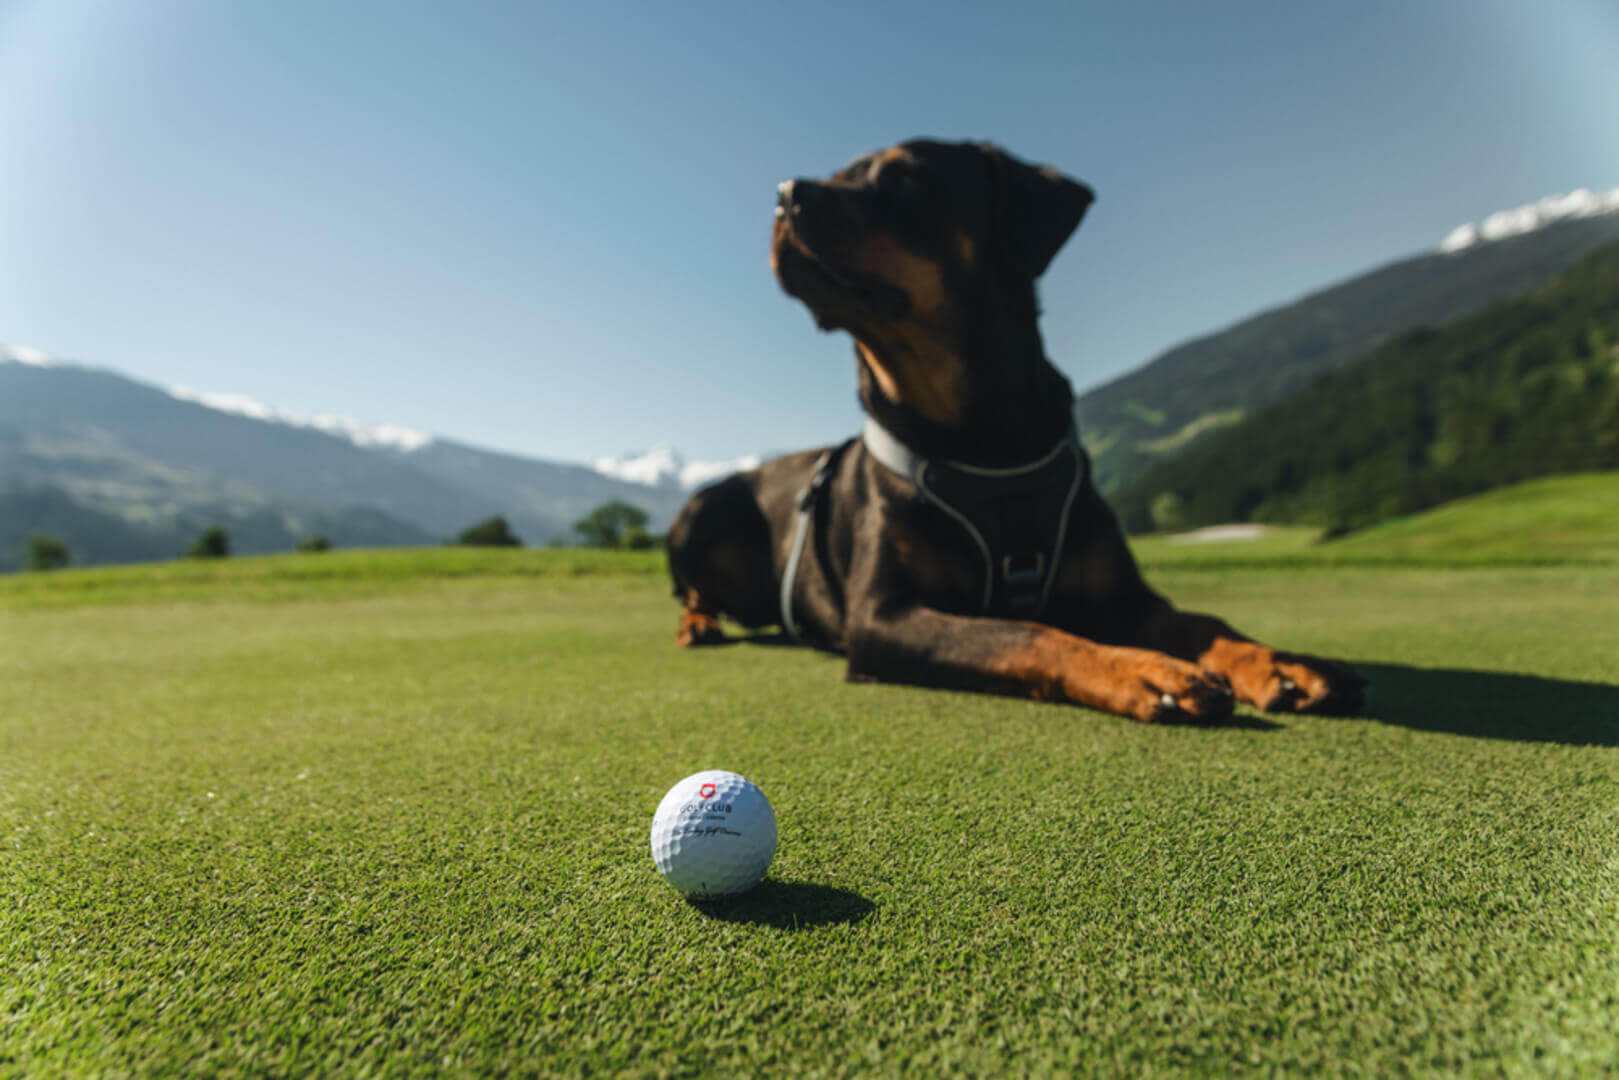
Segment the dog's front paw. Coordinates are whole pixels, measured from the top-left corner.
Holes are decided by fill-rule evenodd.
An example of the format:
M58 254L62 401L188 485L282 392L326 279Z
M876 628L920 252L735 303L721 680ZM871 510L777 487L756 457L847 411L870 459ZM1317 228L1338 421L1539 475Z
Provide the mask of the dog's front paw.
M688 610L683 612L676 638L677 646L684 647L721 644L727 640L718 618L706 613Z
M1139 673L1139 687L1126 712L1145 722L1163 723L1217 724L1230 720L1234 709L1233 688L1223 676L1168 657L1155 657L1155 662Z
M1226 673L1239 699L1270 712L1289 712L1344 716L1357 714L1363 706L1365 680L1348 665L1341 662L1254 646L1251 652Z

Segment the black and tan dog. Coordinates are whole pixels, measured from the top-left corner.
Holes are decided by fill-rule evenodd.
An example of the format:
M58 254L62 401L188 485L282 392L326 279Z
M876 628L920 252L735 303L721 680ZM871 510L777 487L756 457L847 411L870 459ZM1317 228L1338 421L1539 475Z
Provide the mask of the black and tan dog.
M975 690L1076 703L1148 721L1220 721L1239 699L1269 710L1343 713L1360 708L1362 681L1343 664L1275 650L1245 637L1215 617L1178 611L1143 582L1112 513L1095 490L1073 425L1071 385L1047 360L1037 325L1035 282L1082 218L1093 197L1090 189L1047 168L1032 167L991 146L916 140L859 159L826 181L792 180L779 186L771 258L783 289L806 305L822 329L848 331L855 340L860 399L869 418L863 435L843 445L788 455L696 493L669 530L668 555L676 593L684 608L677 640L684 646L722 641L721 614L752 628L779 624L810 644L847 654L849 678Z

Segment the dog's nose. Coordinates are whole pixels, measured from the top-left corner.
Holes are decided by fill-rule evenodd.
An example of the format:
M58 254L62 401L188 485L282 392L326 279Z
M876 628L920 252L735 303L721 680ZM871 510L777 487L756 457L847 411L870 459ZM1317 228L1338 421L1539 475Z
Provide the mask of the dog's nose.
M801 179L782 181L777 188L777 203L775 212L777 216L796 214L803 211L817 189L817 185L812 181Z

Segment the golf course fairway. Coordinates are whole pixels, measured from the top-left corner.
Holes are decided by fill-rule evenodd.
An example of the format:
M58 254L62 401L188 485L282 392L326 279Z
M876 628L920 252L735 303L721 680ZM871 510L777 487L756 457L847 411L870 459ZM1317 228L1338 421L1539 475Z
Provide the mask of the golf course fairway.
M696 651L673 647L677 613L657 554L421 550L268 557L0 578L0 1076L523 1073L546 1075L1150 1074L1320 1071L1329 1074L1599 1074L1619 1055L1619 565L1333 565L1294 550L1254 566L1147 546L1149 579L1182 606L1214 612L1274 645L1350 659L1371 679L1364 717L1267 717L1245 708L1229 728L1152 727L1071 707L844 681L841 660L765 639ZM689 905L658 877L647 849L652 809L675 779L708 767L738 771L765 789L780 821L779 853L763 886L728 904Z

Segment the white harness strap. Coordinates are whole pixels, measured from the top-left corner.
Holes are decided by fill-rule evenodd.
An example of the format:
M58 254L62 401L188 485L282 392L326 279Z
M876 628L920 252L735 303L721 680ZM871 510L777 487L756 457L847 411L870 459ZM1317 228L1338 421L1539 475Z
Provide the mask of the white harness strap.
M827 451L818 459L810 482L798 495L798 510L794 539L784 571L781 584L780 601L783 629L794 639L800 639L800 632L793 614L793 592L799 565L808 536L814 504L830 477L830 465L835 451Z

